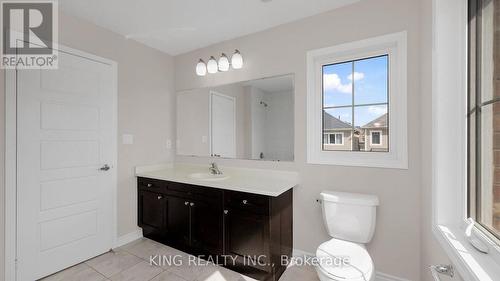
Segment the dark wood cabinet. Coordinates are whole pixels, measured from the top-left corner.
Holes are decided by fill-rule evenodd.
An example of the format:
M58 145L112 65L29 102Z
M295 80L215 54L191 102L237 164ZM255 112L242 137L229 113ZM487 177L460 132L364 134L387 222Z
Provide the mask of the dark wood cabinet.
M165 195L167 199L168 205L167 212L168 210L167 219L168 217L167 228L167 233L163 239L171 245L181 249L185 249L189 245L190 237L190 209L189 202L187 199L175 196Z
M286 268L281 262L281 256L291 257L293 236L292 227L293 208L292 203L292 189L276 197L197 186L186 184L143 178L138 178L138 206L139 226L143 228L143 236L195 255L203 257L229 255L236 258L236 263L225 264L226 267L260 280L278 280Z
M191 208L191 246L199 255L220 255L224 254L223 249L223 212L220 205L213 201L193 200Z
M147 191L140 191L138 198L138 218L139 218L138 222L139 226L143 228L143 232L148 236L154 239L163 237L165 233L166 229L167 213L168 205L166 199L164 195L160 193Z

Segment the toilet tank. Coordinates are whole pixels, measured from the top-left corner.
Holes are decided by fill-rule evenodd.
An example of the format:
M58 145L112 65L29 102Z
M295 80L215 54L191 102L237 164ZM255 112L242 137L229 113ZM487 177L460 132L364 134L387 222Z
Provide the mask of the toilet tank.
M322 201L323 217L325 225L330 236L338 239L345 240L357 243L368 243L372 238L374 233L376 221L376 208L379 204L378 196L372 195L329 191L323 191L320 195Z

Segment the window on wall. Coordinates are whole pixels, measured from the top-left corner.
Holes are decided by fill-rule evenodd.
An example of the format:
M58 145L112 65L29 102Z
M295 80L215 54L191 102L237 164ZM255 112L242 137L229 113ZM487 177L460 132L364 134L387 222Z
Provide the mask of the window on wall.
M309 163L320 164L393 168L408 169L407 151L407 90L406 77L407 67L406 62L407 58L406 31L390 34L311 51L307 52L307 154ZM343 133L342 145L337 145L336 136L331 138L329 134Z
M485 233L498 242L500 237L500 0L469 0L468 51L468 100L467 115L468 125L468 213L470 217L474 218L479 228Z
M324 136L323 143L326 145L330 144L337 145L343 145L344 143L343 138L344 140L344 134L342 133L325 133Z
M372 145L380 145L382 144L381 137L382 132L380 131L372 131L371 134L371 140L370 140Z
M389 74L389 57L386 53L379 56L322 65L323 103L323 134L333 130L344 130L351 136L349 151L386 152L390 150L387 142L383 147L379 147L375 150L371 148L371 144L381 145L372 141L368 146L366 142L369 138L368 134L373 128L381 129L378 133L389 134L388 114L389 102L388 84ZM344 151L347 149L328 145L332 143L323 142L323 150L340 150ZM380 134L376 138L380 140Z

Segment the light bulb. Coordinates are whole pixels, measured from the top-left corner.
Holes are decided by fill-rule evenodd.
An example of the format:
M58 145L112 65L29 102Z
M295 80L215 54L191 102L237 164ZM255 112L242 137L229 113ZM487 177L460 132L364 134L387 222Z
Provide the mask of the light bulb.
M196 74L199 76L205 76L207 72L207 68L205 62L201 59L200 59L196 66Z
M231 58L231 64L233 69L241 69L243 65L243 59L241 53L237 50L235 50L235 51Z
M220 71L224 72L229 70L230 65L228 57L223 53L222 54L218 61L218 67L219 71Z
M213 74L217 72L218 70L218 66L217 62L213 56L212 55L207 63L207 69L208 73Z

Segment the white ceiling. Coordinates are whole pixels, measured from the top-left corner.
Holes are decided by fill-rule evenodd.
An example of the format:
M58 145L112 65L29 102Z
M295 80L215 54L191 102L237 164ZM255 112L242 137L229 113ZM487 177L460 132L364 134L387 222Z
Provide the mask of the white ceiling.
M216 43L270 28L285 23L324 12L359 1L359 0L218 0L83 0L59 0L59 6L61 10L68 14L77 16L147 45L173 55L181 54Z

